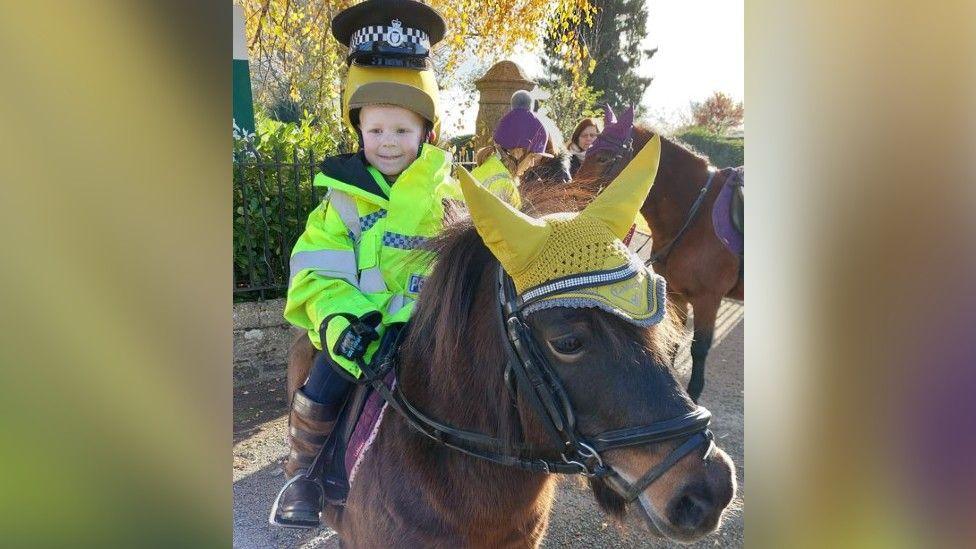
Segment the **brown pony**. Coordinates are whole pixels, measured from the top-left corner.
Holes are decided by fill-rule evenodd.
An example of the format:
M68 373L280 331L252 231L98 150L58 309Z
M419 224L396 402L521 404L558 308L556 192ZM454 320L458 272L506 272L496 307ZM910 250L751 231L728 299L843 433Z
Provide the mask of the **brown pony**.
M677 242L676 238L710 173L708 161L662 136L660 162L656 178L648 196L640 210L653 233L652 256L662 255L653 265L654 270L665 277L668 285L668 300L677 307L680 322L685 322L688 303L693 309L694 337L691 347L692 371L687 390L693 400L698 401L704 386L705 362L712 343L716 315L723 297L744 300L744 290L740 257L730 252L714 233L711 220L711 210L727 175L718 173L696 216ZM593 145L573 181L578 188L585 189L590 198L621 172L632 156L621 147ZM639 126L632 126L633 154L637 153L655 134L652 130Z
M323 515L347 547L538 547L547 529L556 485L556 476L507 467L474 458L440 445L414 430L403 417L390 408L361 464L344 508L328 506ZM439 257L421 292L400 353L399 383L403 394L425 414L458 428L482 432L515 443L518 434L541 453L558 459L559 453L520 391L515 399L504 378L505 340L497 324L498 298L495 275L498 264L468 219L455 220L431 246ZM667 365L667 352L678 334L675 325L666 321L651 328L638 328L601 310L552 308L536 312L527 319L533 335L556 370L575 409L580 432L589 433L650 423L685 413L695 408ZM637 508L650 534L693 542L716 529L735 491L734 467L726 453L716 448L703 459L700 451L687 455L641 494ZM631 480L641 477L680 443L681 439L660 444L637 446L607 451L606 460ZM289 397L310 369L313 354L306 336L294 342L289 368ZM597 480L591 483L598 502L611 514L621 515L628 511L623 499ZM551 342L575 336L584 352L570 360L556 352Z

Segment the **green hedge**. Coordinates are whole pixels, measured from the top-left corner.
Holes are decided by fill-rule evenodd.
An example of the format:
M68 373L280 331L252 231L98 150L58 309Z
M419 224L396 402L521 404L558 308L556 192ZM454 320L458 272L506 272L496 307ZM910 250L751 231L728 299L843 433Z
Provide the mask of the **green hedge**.
M712 164L719 168L740 166L744 164L744 138L736 137L728 137L716 134L703 127L692 127L680 131L673 136L679 140L689 145L697 151L708 157Z
M304 228L306 218L321 197L311 184L321 159L342 150L346 136L318 125L306 114L299 122L285 123L271 119L263 111L256 115L256 134L243 135L235 131L233 177L233 245L235 301L275 297L282 295L287 284L289 255L295 241ZM267 289L241 292L255 288Z

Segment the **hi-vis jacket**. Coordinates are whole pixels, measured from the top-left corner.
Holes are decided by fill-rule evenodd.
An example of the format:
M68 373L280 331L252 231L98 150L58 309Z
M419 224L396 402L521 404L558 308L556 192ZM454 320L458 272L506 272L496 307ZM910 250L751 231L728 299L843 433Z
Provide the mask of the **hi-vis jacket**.
M378 329L381 336L385 327L408 319L421 286L433 263L433 253L415 250L428 238L442 230L444 210L442 198L462 199L457 183L450 176L452 159L449 153L425 143L418 158L404 170L393 185L388 184L380 172L367 164L361 153L329 157L312 184L328 188L327 197L309 216L305 231L298 240L291 255L290 280L284 316L289 322L307 330L314 347L330 352L334 360L356 377L361 373L354 363L331 352L349 321L334 314L345 313L358 317L374 311L381 313L382 322ZM363 359L368 362L379 346L374 340ZM326 329L326 342L320 341L319 329L330 316Z
M515 180L501 161L497 154L493 154L480 165L471 170L471 175L480 183L491 192L517 208L521 207L521 198Z

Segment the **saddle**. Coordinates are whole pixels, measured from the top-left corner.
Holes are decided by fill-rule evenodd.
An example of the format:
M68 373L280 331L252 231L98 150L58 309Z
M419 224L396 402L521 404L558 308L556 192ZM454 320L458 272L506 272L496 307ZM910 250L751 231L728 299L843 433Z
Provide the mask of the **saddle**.
M341 411L335 428L323 447L316 463L321 464L313 472L313 476L321 480L329 504L343 506L354 478L356 467L374 439L387 404L365 379L359 379L351 391ZM390 329L381 343L381 349L377 354L377 361L384 362L392 360L395 356L402 338L400 329ZM395 382L395 372L391 369L383 375L383 380L387 387L392 389Z
M313 476L321 479L329 503L344 504L349 488L349 483L345 465L345 453L371 389L367 386L357 385L352 390L340 414L335 428L322 449L323 459L319 460L322 464L319 469L313 472Z
M741 182L733 187L732 200L730 210L730 216L733 224L740 234L744 234L744 186Z
M744 172L741 168L729 169L730 173L726 178L712 209L713 228L716 235L730 251L741 257L744 252L743 242L744 228Z

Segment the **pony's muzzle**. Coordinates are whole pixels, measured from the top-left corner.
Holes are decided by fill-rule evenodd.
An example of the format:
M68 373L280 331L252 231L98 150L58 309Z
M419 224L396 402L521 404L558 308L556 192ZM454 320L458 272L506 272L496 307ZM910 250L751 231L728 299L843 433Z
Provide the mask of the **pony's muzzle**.
M693 542L716 530L720 523L723 513L734 497L736 486L732 461L726 453L713 444L707 450L703 449L686 455L656 481L647 486L640 494L632 507L638 507L648 529L653 535L662 535L679 542ZM637 481L639 472L655 465L661 458L661 451L651 453L634 449L629 449L617 452L612 464L624 480L633 483Z
M734 472L731 460L725 453L714 447L706 457L689 466L684 475L684 483L676 478L674 483L678 488L674 490L663 506L658 508L658 516L665 524L661 525L670 537L682 541L694 541L712 532L718 527L723 513L734 497L736 486Z

